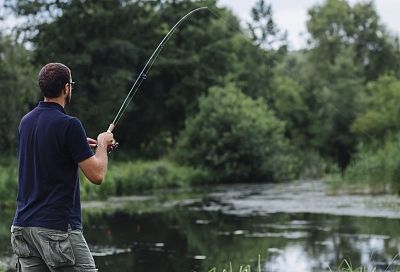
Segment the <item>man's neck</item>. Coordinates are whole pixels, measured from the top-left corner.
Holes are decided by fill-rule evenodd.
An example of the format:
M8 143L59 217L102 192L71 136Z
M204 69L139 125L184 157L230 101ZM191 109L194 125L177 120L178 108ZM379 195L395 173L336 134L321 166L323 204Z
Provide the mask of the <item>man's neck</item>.
M64 108L65 108L65 99L64 97L50 98L44 97L44 102L52 102L56 103L60 105Z

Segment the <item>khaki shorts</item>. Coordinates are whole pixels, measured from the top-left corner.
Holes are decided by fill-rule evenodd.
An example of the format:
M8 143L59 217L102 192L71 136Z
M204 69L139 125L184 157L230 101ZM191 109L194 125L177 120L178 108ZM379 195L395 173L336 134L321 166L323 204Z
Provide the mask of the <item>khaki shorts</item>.
M74 230L62 231L44 228L34 227L25 227L11 226L11 242L14 253L18 256L18 262L17 266L21 272L73 272L81 271L94 272L98 271L96 268L95 263L81 230Z

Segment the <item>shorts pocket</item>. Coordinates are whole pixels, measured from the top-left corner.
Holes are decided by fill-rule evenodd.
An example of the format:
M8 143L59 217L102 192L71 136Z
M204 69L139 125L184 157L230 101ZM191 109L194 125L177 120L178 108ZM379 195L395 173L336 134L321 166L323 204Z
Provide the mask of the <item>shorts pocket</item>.
M42 246L43 254L43 258L48 265L54 268L57 268L67 266L71 266L75 264L75 257L73 251L72 246L69 239L69 233L65 232L50 232L42 231L37 233L40 237Z
M27 243L23 236L23 228L19 227L13 227L12 230L11 239L11 243L13 251L18 257L27 257L30 255L30 251Z

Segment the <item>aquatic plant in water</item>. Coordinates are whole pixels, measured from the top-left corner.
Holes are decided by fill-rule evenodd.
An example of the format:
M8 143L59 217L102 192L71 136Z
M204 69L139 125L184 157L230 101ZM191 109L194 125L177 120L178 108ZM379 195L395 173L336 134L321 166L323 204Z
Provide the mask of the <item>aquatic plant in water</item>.
M251 265L240 265L238 272L252 272ZM261 257L259 254L258 259L258 264L256 270L256 272L261 272ZM229 264L229 270L224 268L223 268L222 272L234 272L233 269L231 261ZM218 272L217 267L214 267L207 272Z
M338 270L333 271L330 267L329 270L331 272L367 272L369 271L365 268L364 267L354 268L353 267L350 261L346 260L343 260L337 269ZM377 270L375 269L370 272L374 272Z
M371 271L364 267L353 268L351 261L344 259L336 270L334 271L329 267L329 271L331 272L375 272L378 270L375 268ZM389 264L385 270L385 272L388 271L391 266L399 256L399 254L396 254L393 258L390 264Z
M329 271L332 272L369 272L369 270L365 267L353 268L351 261L344 259L336 270L333 271L329 266ZM240 265L238 272L251 272L252 270L250 265ZM224 268L223 267L222 272L234 272L231 261L229 264L229 269ZM261 258L259 254L258 259L258 266L257 264L256 272L261 272ZM388 270L393 263L399 256L399 254L397 254L392 260L391 265L390 263L385 271L389 271ZM218 272L217 267L213 267L212 269L208 270L208 272ZM374 268L371 272L377 272L376 268Z

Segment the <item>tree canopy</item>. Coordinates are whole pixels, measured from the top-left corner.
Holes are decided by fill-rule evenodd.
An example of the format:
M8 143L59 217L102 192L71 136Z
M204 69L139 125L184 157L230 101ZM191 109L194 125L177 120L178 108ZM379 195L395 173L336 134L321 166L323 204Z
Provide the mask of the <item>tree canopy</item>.
M246 110L241 115L250 117L237 123L246 130L255 131L239 139L241 143L257 133L257 129L268 131L279 127L276 137L261 142L263 147L273 145L282 155L289 154L294 158L304 157L303 164L335 163L344 169L359 150L359 143L367 140L361 131L373 136L385 134L389 130L397 131L396 118L396 94L400 73L400 47L398 37L391 35L379 18L373 2L360 2L352 4L344 0L326 0L309 9L307 25L308 45L300 51L289 51L286 33L275 19L273 5L263 0L257 1L251 12L251 18L245 27L230 10L219 6L217 0L159 0L155 1L111 0L63 0L19 1L5 0L5 8L25 20L16 29L13 36L0 36L0 51L2 131L0 137L2 149L10 151L15 144L15 131L21 115L36 104L39 94L35 81L36 74L41 66L52 61L63 62L71 68L74 81L79 82L72 103L66 110L82 120L89 135L94 136L108 127L137 76L157 45L173 25L189 11L201 6L208 6L212 12L203 11L195 14L176 31L163 50L140 90L116 129L115 134L123 151L130 156L157 158L169 155L179 146L193 151L188 138L197 136L196 121L207 112L211 115L221 107L225 108L220 116L222 124L236 105L246 104ZM201 129L211 129L214 124L205 122L201 124ZM214 129L224 136L223 126L218 123ZM237 104L224 104L225 99L233 99ZM275 159L264 154L265 163ZM222 139L218 136L208 144ZM382 108L380 103L387 103L388 107ZM191 164L201 164L198 158ZM219 94L224 94L227 98L222 99Z

